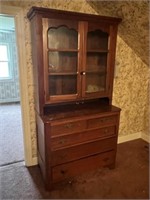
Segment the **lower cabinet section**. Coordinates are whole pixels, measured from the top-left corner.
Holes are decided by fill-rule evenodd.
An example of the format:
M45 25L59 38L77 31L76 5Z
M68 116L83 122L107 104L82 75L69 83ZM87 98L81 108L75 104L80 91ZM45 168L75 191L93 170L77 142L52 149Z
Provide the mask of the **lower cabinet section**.
M72 147L54 151L52 151L51 155L51 159L50 163L53 167L54 166L68 162L83 158L89 156L101 153L102 152L106 152L112 149L115 149L116 147L116 142L117 138L115 137L112 138L104 139L92 142L79 145L74 146Z
M37 113L37 125L38 147L38 153L39 163L42 173L46 188L51 191L55 186L64 182L68 182L72 180L76 176L81 175L82 173L102 167L114 168L115 165L117 146L118 133L120 110L119 108L108 106L105 112L98 111L96 106L93 115L90 110L86 114L81 115L81 110L79 113L75 112L74 117L71 112L72 117L68 117L69 111L60 115L55 114L50 116L39 116Z
M65 164L59 165L57 166L52 168L52 179L54 183L60 181L64 180L87 171L95 169L99 167L112 165L115 161L115 151L110 151L108 152L96 155L91 156L83 159L80 159L76 161Z

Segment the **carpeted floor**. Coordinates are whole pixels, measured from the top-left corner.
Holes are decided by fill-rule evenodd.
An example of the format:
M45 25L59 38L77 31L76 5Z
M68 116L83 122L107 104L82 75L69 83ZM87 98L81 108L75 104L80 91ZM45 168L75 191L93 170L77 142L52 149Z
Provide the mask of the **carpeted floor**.
M19 103L14 103L12 104L0 104L0 166L6 165L12 163L25 160L24 159L23 144L22 122L21 121L21 108Z
M25 167L23 162L18 163L3 167L0 168L1 186L1 199L66 199L149 199L149 144L139 138L138 140L136 140L124 143L118 145L117 159L116 164L116 168L112 170L105 168L82 175L75 178L72 184L63 185L61 189L58 189L51 192L45 191L43 183L40 172L38 166L35 166L28 168Z

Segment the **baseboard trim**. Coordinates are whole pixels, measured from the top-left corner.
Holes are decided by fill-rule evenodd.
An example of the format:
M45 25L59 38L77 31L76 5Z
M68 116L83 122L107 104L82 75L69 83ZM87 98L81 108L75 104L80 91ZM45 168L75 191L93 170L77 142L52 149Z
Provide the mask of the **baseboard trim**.
M145 141L149 143L150 143L150 136L149 136L146 134L142 132L141 134L141 138Z
M118 144L121 143L133 140L141 138L141 132L136 133L127 135L121 136L118 137Z
M146 134L143 132L140 132L136 133L127 135L121 136L118 137L118 144L121 143L125 142L130 141L141 138L142 139L147 142L150 143L150 137Z

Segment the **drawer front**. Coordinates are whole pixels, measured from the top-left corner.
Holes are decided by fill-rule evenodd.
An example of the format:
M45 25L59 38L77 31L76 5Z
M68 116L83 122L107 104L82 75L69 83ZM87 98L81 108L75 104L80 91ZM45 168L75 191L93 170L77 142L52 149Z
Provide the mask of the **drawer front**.
M51 146L52 150L56 150L57 149L62 148L73 145L78 145L76 144L88 142L93 140L93 141L100 138L104 138L110 136L115 136L116 134L116 130L115 126L110 126L112 127L107 127L100 129L91 130L79 133L77 133L69 135L57 137L53 137L51 141Z
M108 166L114 163L115 161L115 151L111 151L104 153L89 157L72 162L65 164L59 165L55 167L52 168L52 178L54 183L60 181L71 178L72 177L76 175L80 175L82 173L87 171L96 169L96 168L104 166Z
M52 158L51 162L52 166L58 165L63 163L72 161L83 158L89 156L104 152L109 151L115 149L116 149L117 142L117 138L115 137L111 138L110 138L97 141L84 144L73 147L60 150L53 151L52 154Z
M102 117L98 118L90 119L87 121L87 127L90 128L95 128L105 126L111 125L115 125L117 121L117 116L115 115L113 116Z
M77 121L75 122L71 122L60 124L56 124L56 125L52 123L51 126L51 135L54 136L58 135L69 134L74 132L78 132L86 129L86 121Z

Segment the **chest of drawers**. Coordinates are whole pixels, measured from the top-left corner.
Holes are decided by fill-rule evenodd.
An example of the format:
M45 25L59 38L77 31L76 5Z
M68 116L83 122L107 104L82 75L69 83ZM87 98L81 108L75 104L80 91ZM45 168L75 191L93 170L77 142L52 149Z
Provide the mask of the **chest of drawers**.
M96 169L100 167L108 167L112 168L115 167L115 163L117 146L117 142L119 121L120 109L113 106L109 106L104 109L100 109L95 106L94 105L93 109L88 111L84 109L74 113L72 109L66 113L59 114L55 113L42 116L37 115L38 143L38 155L40 167L44 178L45 184L47 189L52 189L58 183L66 181L71 181L73 177L78 175L87 171Z

